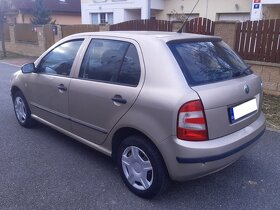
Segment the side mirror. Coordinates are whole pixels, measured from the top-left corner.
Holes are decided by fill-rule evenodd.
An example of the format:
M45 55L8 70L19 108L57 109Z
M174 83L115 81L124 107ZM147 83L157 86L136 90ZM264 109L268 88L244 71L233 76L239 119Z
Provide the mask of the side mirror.
M26 64L21 67L22 74L23 73L30 73L35 72L35 68L36 70L34 63L28 63L30 64Z

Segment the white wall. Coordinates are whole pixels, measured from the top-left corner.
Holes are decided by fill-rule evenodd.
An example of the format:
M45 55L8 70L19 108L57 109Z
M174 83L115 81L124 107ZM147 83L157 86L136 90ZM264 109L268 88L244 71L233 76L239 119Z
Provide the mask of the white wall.
M223 21L241 21L241 22L245 21L250 20L250 13L224 13L226 14L223 13L219 14L218 15L218 20Z
M264 4L280 4L280 0L262 0L261 3Z
M165 5L165 1L163 0L150 0L151 2L151 9L154 9L163 10Z
M139 10L135 10L129 9L131 10L124 10L124 19L127 20L134 20L141 19L141 11Z

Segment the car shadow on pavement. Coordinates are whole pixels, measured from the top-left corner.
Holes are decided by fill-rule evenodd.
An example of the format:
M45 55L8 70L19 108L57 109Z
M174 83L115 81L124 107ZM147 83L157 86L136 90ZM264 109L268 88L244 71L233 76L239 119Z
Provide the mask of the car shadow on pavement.
M69 153L70 152L82 152L86 155L88 155L94 159L94 161L98 161L98 160L102 161L106 161L108 165L114 165L114 163L111 158L84 144L54 129L39 122L36 122L36 126L32 129L39 130L45 135L54 136L56 137L54 138L49 138L49 140L55 141L56 144L59 144L68 150L70 149Z

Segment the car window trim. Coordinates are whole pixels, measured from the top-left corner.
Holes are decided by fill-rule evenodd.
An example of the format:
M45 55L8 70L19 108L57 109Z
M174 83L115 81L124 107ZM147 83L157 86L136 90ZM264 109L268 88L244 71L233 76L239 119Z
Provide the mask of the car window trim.
M134 87L134 88L138 87L138 86L140 82L139 81L137 85L132 85L124 83L120 83L108 81L100 80L91 79L78 77L79 78L75 77L70 77L73 79L82 80L84 81L95 82L108 84L121 86Z

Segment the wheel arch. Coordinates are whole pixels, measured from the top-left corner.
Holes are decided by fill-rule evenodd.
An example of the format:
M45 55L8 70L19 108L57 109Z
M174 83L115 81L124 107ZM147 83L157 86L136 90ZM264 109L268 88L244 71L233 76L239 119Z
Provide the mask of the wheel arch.
M16 92L19 91L22 93L21 89L18 87L14 85L14 86L11 87L11 96L13 97Z
M122 127L124 128L119 128L114 134L112 140L112 155L111 155L113 160L116 161L117 157L117 152L120 145L122 141L123 141L128 137L134 135L138 135L146 139L149 143L153 145L154 149L160 154L161 158L162 161L167 173L169 174L168 169L165 162L163 157L160 151L155 143L146 135L142 132L134 128L128 127Z

